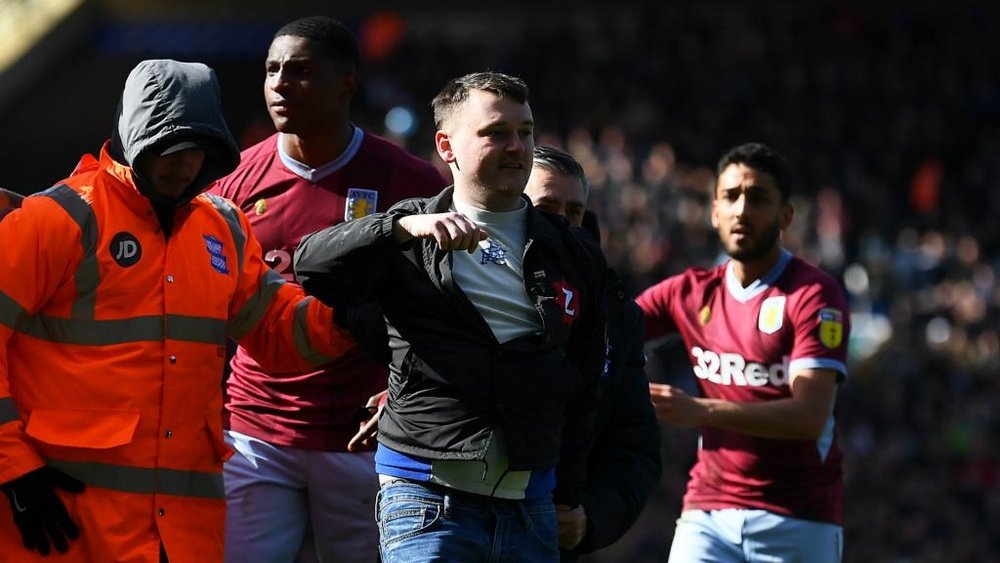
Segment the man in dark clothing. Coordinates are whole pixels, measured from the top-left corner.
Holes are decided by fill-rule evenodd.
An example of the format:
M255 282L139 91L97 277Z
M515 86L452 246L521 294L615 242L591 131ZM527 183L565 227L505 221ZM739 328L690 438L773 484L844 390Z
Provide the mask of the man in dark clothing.
M562 561L574 561L579 553L588 553L612 544L625 534L638 517L657 484L662 468L659 446L659 428L650 398L644 367L642 313L626 295L616 273L609 268L605 296L608 331L607 359L602 377L602 395L595 427L595 441L588 460L588 478L580 493L581 505L574 510L562 505L558 506ZM540 146L534 149L533 168L525 192L536 208L563 216L573 228L582 226L599 242L600 237L595 214L586 210L588 187L582 167L569 154L550 147Z

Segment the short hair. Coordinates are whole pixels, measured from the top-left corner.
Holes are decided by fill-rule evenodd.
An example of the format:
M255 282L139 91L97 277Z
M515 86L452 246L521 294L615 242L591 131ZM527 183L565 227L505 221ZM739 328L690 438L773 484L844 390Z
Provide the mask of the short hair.
M790 168L786 159L774 149L762 143L751 142L739 145L726 152L718 161L716 173L720 176L726 168L733 164L741 164L771 175L775 182L783 203L788 202L792 189L792 180Z
M273 39L284 36L292 36L305 38L325 56L336 63L345 65L351 70L357 70L360 64L360 52L357 40L351 31L341 21L325 16L311 16L295 20L285 25L276 32Z
M468 99L470 91L480 90L492 93L501 98L510 98L522 104L527 104L529 95L529 90L526 84L519 78L492 71L483 71L469 74L450 80L431 102L434 114L435 127L440 130L444 121L456 106Z
M553 147L544 145L537 145L533 151L533 167L538 167L553 172L573 177L579 179L583 186L585 200L589 198L590 187L583 169L579 162L574 159L571 155L563 151Z

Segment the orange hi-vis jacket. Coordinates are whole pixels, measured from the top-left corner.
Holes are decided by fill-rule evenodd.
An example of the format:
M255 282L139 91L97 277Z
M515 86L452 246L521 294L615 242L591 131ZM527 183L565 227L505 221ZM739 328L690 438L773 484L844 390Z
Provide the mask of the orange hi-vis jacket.
M0 463L0 484L47 464L82 480L88 487L80 495L57 491L82 532L66 554L43 557L24 548L6 502L0 502L0 561L158 561L161 541L172 563L223 561L225 506L221 464L229 454L221 430L222 375L228 337L240 341L269 372L298 371L332 360L354 346L353 340L333 323L333 313L266 267L246 217L226 200L202 193L178 210L171 236L165 237L148 199L138 192L128 168L110 157L105 146L98 160L86 155L70 179L33 197L0 221Z

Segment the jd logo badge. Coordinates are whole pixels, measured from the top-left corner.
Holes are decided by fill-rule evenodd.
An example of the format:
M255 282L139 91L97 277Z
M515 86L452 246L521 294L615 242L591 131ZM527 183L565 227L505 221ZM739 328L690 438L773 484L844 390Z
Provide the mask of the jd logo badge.
M140 260L142 252L141 247L135 236L130 233L124 232L119 232L113 238L110 245L110 253L115 262L120 266L124 268L130 267L134 265Z

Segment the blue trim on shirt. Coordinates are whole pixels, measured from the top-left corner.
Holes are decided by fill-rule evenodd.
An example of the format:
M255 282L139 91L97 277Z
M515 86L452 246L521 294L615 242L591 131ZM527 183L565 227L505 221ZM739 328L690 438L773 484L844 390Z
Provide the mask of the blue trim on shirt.
M783 247L776 263L764 276L753 281L748 286L743 287L733 271L733 264L730 260L726 266L725 278L727 290L737 301L744 303L763 292L774 284L784 272L793 257L792 253Z
M423 458L407 456L379 443L376 450L375 458L375 469L378 474L424 482L430 481L431 465L430 460Z
M375 455L375 469L378 474L421 482L429 482L431 477L432 460L423 457L407 455L392 449L382 444L378 444ZM551 495L556 483L556 475L555 468L539 470L532 470L525 492L525 499L545 498Z
M827 358L800 358L789 362L789 372L794 372L807 369L829 369L841 373L846 379L847 375L847 369L845 364L838 360Z
M555 468L540 470L532 470L528 484L525 490L525 499L531 499L544 498L550 496L555 488L556 480L556 475Z
M315 168L296 160L286 153L282 144L283 133L279 133L276 140L279 158L288 170L300 177L310 182L316 183L347 165L359 151L364 138L364 130L351 124L353 130L351 138L342 154L333 160Z

